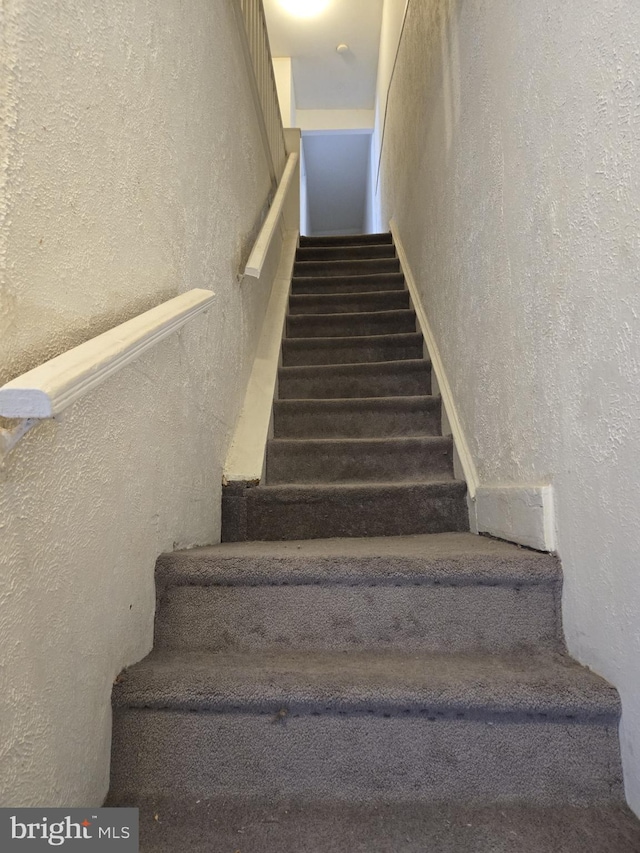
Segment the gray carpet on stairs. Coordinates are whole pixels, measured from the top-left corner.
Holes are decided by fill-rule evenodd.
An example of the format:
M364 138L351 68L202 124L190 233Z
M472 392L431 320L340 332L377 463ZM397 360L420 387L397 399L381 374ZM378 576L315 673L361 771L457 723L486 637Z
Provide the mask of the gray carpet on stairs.
M296 257L298 261L326 261L352 259L395 258L394 246L390 244L369 244L369 245L345 247L327 246L300 246Z
M295 286L292 292L293 296L301 294L313 295L334 294L340 295L354 293L370 293L376 291L382 291L386 292L391 290L404 291L404 276L399 272L395 273L366 273L357 275L325 276L297 276L295 280Z
M390 232L381 233L331 236L313 237L301 235L299 239L300 248L330 246L330 247L341 246L348 248L355 246L371 244L373 245L392 244L393 240Z
M312 399L342 398L361 399L424 395L430 394L431 386L431 365L427 360L415 358L410 360L379 362L375 363L311 365L279 369L279 399Z
M409 308L409 295L407 290L375 290L371 292L317 293L299 293L291 295L289 305L290 315L294 316L298 314L333 314L389 311Z
M441 436L441 401L430 397L431 369L390 236L380 235L364 239L302 240L294 270L274 415L274 433L267 450L266 479L264 483L231 484L223 489L223 540L228 541L403 535L468 530L464 484L454 480L451 438Z
M521 805L475 807L462 804L363 804L335 802L302 802L295 799L276 802L235 798L169 800L159 798L141 803L141 853L308 853L638 853L640 849L640 825L628 809L620 805L583 807L560 806L547 808Z
M450 437L429 435L413 437L341 438L275 438L270 441L267 457L267 478L271 484L292 483L315 483L414 482L443 481L452 478L452 461L453 445Z
M354 438L408 436L426 436L439 434L441 426L441 401L439 397L427 395L409 397L352 399L279 400L274 403L274 438L338 438L348 435Z
M304 277L313 276L325 277L347 275L361 275L385 273L396 273L400 271L399 261L395 258L373 258L371 259L352 259L321 261L296 260L294 267L294 276L300 276Z
M561 630L561 570L555 557L469 534L465 483L454 479L451 438L441 435L441 400L431 394L431 370L389 234L343 238L300 238L264 483L231 483L223 491L223 544L161 555L156 568L157 605L153 653L121 674L113 688L113 746L110 805L140 805L142 851L219 851L223 853L415 853L640 853L640 824L624 806L618 735L620 702L612 686L568 657Z
M422 357L423 342L421 336L413 331L380 335L294 338L288 338L283 341L283 366L330 365L344 364L349 365L370 362L393 361L407 359L418 359Z
M486 652L554 651L562 648L560 621L560 569L555 558L466 534L444 534L424 536L292 542L238 543L166 554L158 560L157 575L159 601L154 648L230 650L301 649L361 650L367 648L438 652Z
M464 483L449 478L443 481L384 483L301 483L261 486L256 488L242 484L228 488L222 506L226 541L304 539L325 538L329 531L333 537L393 536L468 530L468 510L465 503L466 487Z
M407 308L379 311L363 311L352 313L339 312L332 314L314 312L308 315L299 314L290 314L287 321L287 336L291 338L303 338L357 336L373 336L387 334L416 333L416 317L414 311Z

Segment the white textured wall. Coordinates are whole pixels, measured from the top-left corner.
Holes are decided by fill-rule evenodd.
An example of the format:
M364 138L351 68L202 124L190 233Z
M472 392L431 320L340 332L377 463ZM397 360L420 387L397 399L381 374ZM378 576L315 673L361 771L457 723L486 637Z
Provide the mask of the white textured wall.
M0 806L99 804L107 790L111 683L120 669L145 655L152 643L154 561L161 550L218 540L221 465L242 397L269 290L268 283L238 283L234 276L248 251L271 186L249 90L230 0L112 0L108 4L97 0L0 0L0 383L182 291L201 286L217 292L216 306L68 410L60 423L48 423L29 433L0 472Z
M384 219L395 216L420 287L482 483L554 482L560 551L564 568L564 625L571 652L610 680L620 690L623 706L621 737L628 800L640 812L640 524L640 286L640 5L623 0L571 0L564 2L517 0L411 0L389 111L384 152Z

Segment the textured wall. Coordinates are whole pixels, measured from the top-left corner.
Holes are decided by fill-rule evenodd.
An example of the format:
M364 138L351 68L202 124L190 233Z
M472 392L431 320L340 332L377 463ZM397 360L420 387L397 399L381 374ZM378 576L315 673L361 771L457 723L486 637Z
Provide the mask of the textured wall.
M108 3L91 0L0 0L0 382L189 288L206 287L217 292L216 306L68 410L59 422L38 427L19 445L0 474L0 805L98 805L107 790L111 684L119 669L145 655L152 643L154 561L161 550L218 540L221 466L239 408L269 290L268 282L238 284L235 275L256 231L271 185L243 63L230 0L112 0Z
M638 580L640 478L640 290L637 283L640 240L640 6L623 0L571 0L564 2L517 0L412 0L392 91L383 156L383 212L385 221L395 216L420 286L482 484L554 482L561 554L565 574L564 625L571 653L615 683L624 703L621 736L628 800L640 812L640 584Z

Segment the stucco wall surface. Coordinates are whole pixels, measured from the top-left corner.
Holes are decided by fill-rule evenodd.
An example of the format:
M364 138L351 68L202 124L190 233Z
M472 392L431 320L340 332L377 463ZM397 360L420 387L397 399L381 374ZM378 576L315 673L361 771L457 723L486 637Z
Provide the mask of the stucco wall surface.
M272 187L242 57L231 0L112 0L108 3L91 0L0 0L0 383L181 292L200 286L218 294L214 307L66 411L61 420L38 427L23 440L0 471L0 806L100 804L108 785L111 684L120 669L142 657L151 647L154 604L153 567L162 550L218 541L221 468L240 405L278 257L271 257L264 281L237 283L236 273L247 256Z
M564 568L564 624L570 652L610 680L620 690L623 706L621 740L628 800L640 813L640 528L637 522L640 488L640 5L622 0L571 0L564 2L517 0L411 0L391 95L383 155L383 220L395 217L422 294L482 484L554 483L559 549Z

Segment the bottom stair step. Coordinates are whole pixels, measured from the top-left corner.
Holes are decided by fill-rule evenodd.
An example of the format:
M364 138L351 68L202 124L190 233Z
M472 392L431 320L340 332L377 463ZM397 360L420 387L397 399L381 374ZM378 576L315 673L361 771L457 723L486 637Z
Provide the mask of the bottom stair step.
M363 536L388 536L467 531L469 527L465 482L449 480L441 482L415 483L319 484L263 486L248 489L241 484L232 484L223 488L222 511L222 539L228 541L308 539Z
M623 801L618 740L619 703L615 690L601 679L562 655L438 655L371 652L345 653L275 652L229 653L157 651L124 673L114 688L112 787L114 796L219 795L293 796L342 799L447 800L457 798L470 802L523 800L543 804Z
M621 805L582 807L489 806L475 807L457 803L421 804L348 804L336 802L322 803L293 800L276 801L239 798L190 800L157 799L132 803L140 807L140 853L214 853L239 850L243 853L381 853L551 853L636 853L640 850L640 823L627 807Z

